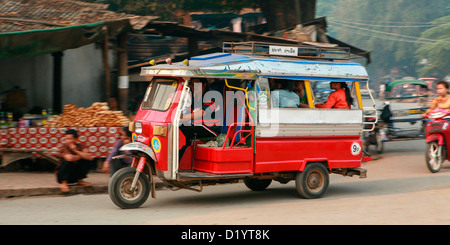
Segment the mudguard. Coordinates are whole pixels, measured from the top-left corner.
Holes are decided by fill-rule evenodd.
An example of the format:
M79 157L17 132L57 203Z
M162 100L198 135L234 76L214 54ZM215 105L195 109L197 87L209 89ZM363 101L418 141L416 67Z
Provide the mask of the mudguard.
M156 156L152 148L149 146L143 143L139 142L133 142L122 146L120 149L120 151L139 151L144 153L150 157L156 163L157 161Z
M438 141L438 145L443 145L444 141L444 136L441 134L432 134L426 137L426 142L428 143L434 141Z

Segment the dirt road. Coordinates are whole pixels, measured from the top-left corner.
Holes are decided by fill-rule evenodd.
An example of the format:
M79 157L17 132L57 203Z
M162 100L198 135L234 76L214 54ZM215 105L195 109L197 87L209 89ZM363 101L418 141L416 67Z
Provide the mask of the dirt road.
M448 209L450 202L450 163L446 162L441 172L434 174L430 173L425 166L423 150L425 145L424 141L411 141L409 142L390 142L385 145L386 152L377 160L362 165L368 170L368 178L347 177L332 175L328 191L322 199L307 200L299 198L295 190L294 181L284 185L277 182L272 183L267 190L260 192L251 191L242 184L221 185L205 187L203 192L199 193L187 190L173 191L165 190L157 192L157 199L149 199L141 208L130 210L122 210L115 206L107 195L80 195L65 197L43 197L0 200L0 224L144 224L171 225L175 224L226 225L308 225L313 224L330 225L373 225L394 224L405 225L434 224L450 224L450 213Z

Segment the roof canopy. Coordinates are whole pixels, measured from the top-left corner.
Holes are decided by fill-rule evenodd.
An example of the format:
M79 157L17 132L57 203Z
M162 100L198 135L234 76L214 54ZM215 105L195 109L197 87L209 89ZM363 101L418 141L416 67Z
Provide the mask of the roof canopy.
M215 53L211 54L192 57L187 66L184 62L179 62L172 64L164 64L147 67L143 67L141 71L141 75L146 76L171 76L194 77L227 78L254 79L258 77L265 77L308 80L318 80L335 81L342 80L351 81L368 80L368 75L364 67L360 64L346 60L335 61L319 60L311 60L291 58L267 57L227 53Z
M118 13L105 10L109 6L105 4L94 4L77 1L63 0L30 0L26 1L8 0L3 0L0 6L0 57L32 56L75 48L101 40L104 36L106 30L108 30L108 36L113 37L124 31L143 28L148 22L157 17L145 16L138 16Z
M419 80L395 80L397 81L393 81L386 83L386 91L391 91L394 87L398 86L407 85L419 85L425 87L427 87L427 83L425 81Z

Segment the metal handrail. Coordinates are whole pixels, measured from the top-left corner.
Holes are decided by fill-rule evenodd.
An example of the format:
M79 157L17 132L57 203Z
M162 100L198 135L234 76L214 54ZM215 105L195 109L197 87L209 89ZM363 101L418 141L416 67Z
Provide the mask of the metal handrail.
M294 56L287 56L294 58L326 59L337 60L350 60L350 48L346 47L322 47L303 45L293 44L275 43L253 42L223 42L223 52L233 53L238 54L259 55L264 56L280 56L287 57L283 55L270 54L269 50L270 46L292 47L297 48L297 54Z
M362 131L367 131L365 132L371 131L375 129L375 126L378 121L378 111L373 107L363 107L363 121L363 125L372 125L371 129L366 129L363 127ZM365 121L364 118L375 117L375 121L373 122ZM375 115L367 113L366 115L365 111L374 111L375 113Z

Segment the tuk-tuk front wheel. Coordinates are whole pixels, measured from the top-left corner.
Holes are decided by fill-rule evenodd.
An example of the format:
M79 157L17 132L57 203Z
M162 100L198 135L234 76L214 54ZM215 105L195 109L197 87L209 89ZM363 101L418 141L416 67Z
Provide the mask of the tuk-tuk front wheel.
M142 205L147 199L151 190L149 178L145 174L141 173L139 176L134 189L130 189L132 185L137 169L132 167L127 167L119 170L111 177L108 188L109 195L114 204L121 208L125 209L136 208Z
M328 171L325 166L321 163L309 163L305 168L303 172L298 172L296 176L296 189L300 197L308 199L320 198L324 195L328 187L329 183L329 175Z
M426 165L430 172L434 173L439 172L442 166L444 159L444 151L443 146L440 146L437 141L434 141L427 143L426 149L425 156Z

